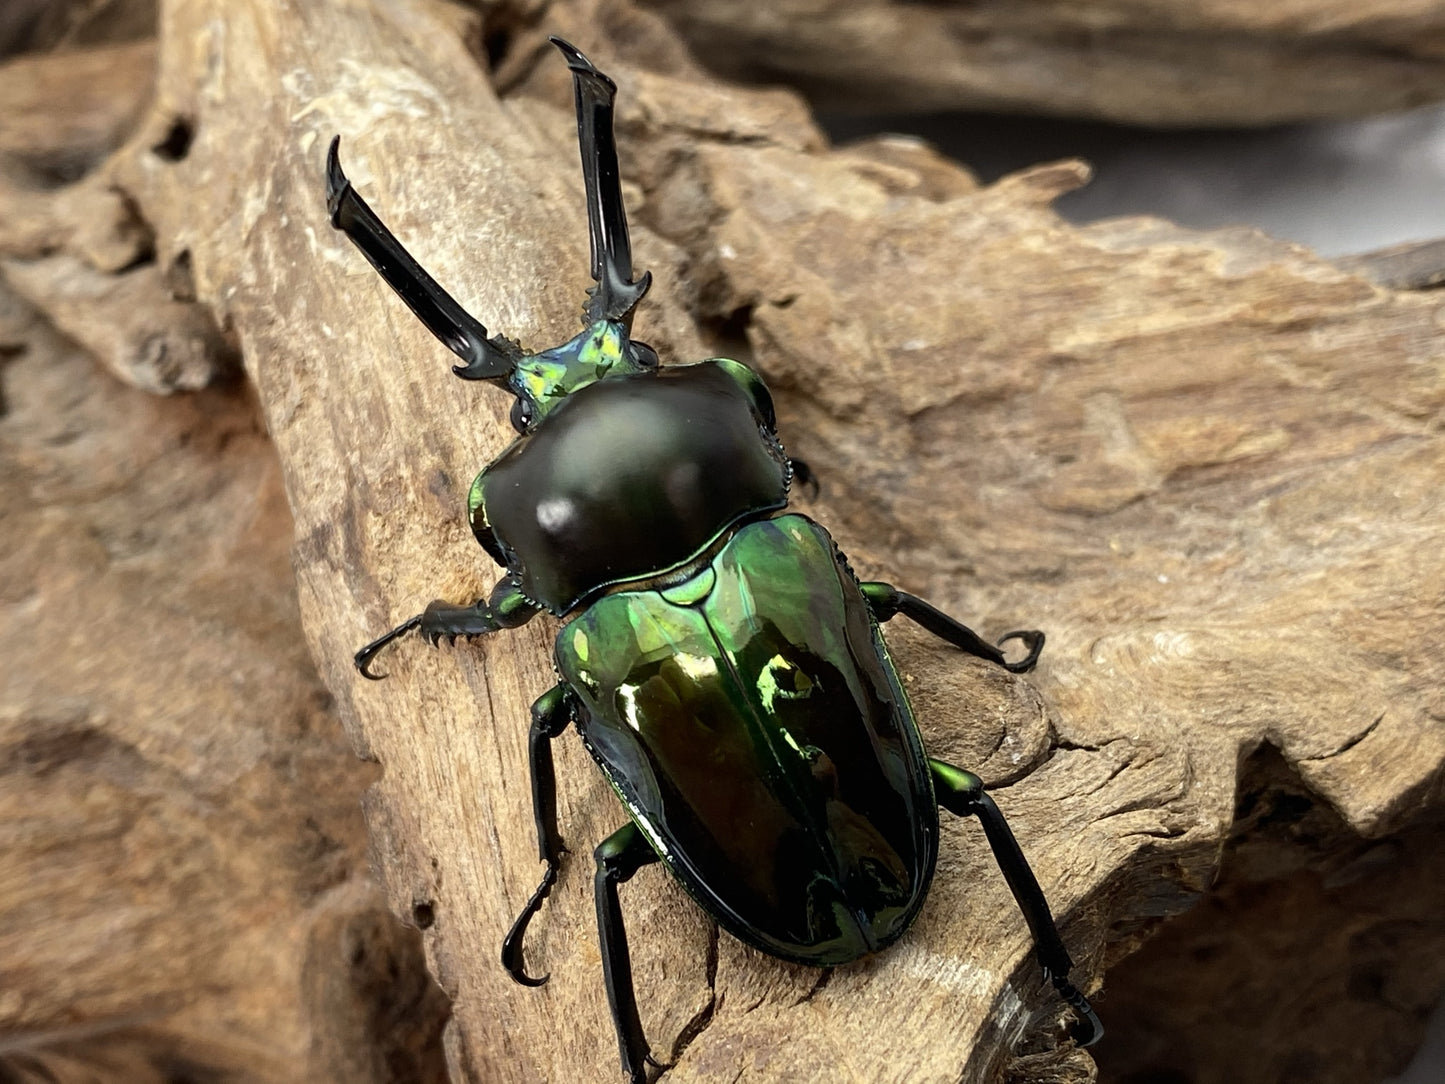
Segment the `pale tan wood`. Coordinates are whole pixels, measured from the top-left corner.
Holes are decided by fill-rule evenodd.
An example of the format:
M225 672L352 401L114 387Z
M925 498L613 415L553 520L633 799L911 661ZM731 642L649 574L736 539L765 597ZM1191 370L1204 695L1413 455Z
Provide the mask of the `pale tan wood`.
M980 770L1013 822L1078 958L1083 983L1209 886L1231 827L1241 759L1268 745L1355 838L1386 838L1438 810L1445 741L1440 725L1442 394L1441 304L1432 294L1396 292L1251 232L1196 234L1144 219L1071 229L1048 206L1085 174L1075 162L1037 168L986 188L924 148L892 140L831 152L793 95L730 89L699 76L663 24L622 6L602 25L590 8L556 5L545 29L569 35L615 77L638 264L658 276L637 328L671 362L727 351L756 363L775 389L789 446L821 471L825 497L807 509L832 529L862 575L892 579L993 635L1026 624L1047 628L1051 643L1037 674L1014 680L901 626L888 631L934 754ZM498 942L538 876L524 763L527 707L550 683L550 622L439 653L411 642L385 656L386 683L360 683L349 662L357 645L437 597L471 599L496 577L461 522L467 481L508 439L505 396L451 379L449 360L325 220L320 164L333 132L355 183L429 268L490 327L538 347L571 335L586 279L586 234L566 72L533 31L514 36L495 91L468 45L482 36L462 13L415 0L304 5L174 0L163 16L157 97L145 121L94 181L124 193L151 230L158 267L188 259L193 294L237 340L286 475L306 636L354 745L382 767L365 800L373 851L393 912L425 923L428 962L453 1003L447 1046L454 1080L609 1080L618 1077L593 928L590 850L624 815L575 741L558 742L561 818L574 853L529 942L529 959L553 978L541 992L513 986L497 964ZM1014 1055L1050 1043L1061 1010L1038 979L1023 925L973 824L948 824L937 885L916 930L890 952L820 979L722 938L659 868L644 870L624 891L646 1031L673 1080L919 1080L1087 1079L1086 1054ZM157 154L180 121L195 131L184 155Z
M143 390L161 393L201 388L237 368L234 348L218 330L207 307L198 305L189 281L188 258L176 253L163 267L153 259L154 233L121 191L93 172L96 165L138 126L151 93L157 52L151 40L65 53L39 54L0 66L0 99L8 106L0 120L0 203L8 212L0 218L0 251L9 256L1 270L12 289L44 312L62 331L86 347L120 379ZM168 154L169 129L157 141L151 153Z

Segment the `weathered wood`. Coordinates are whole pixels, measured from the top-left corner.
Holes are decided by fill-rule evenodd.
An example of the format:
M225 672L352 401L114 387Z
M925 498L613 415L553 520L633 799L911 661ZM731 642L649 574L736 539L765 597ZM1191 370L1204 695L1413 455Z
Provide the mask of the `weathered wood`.
M0 288L0 357L5 358L0 443L0 951L0 1076L11 1081L150 1083L193 1078L391 1084L442 1080L438 1038L446 1004L425 974L415 934L394 921L369 877L358 796L373 773L352 758L300 637L288 552L290 522L273 450L260 429L254 403L241 386L168 402L119 386L10 293Z
M674 22L709 68L733 78L796 85L829 108L876 114L969 110L1089 117L1124 123L1164 126L1267 125L1395 111L1439 100L1445 93L1440 47L1445 10L1429 0L1301 0L1287 4L1238 3L1234 0L1179 0L1142 4L1129 0L1017 0L1008 4L928 3L882 0L820 5L812 0L650 0L648 6Z
M866 576L888 577L990 632L1037 623L1051 635L1043 666L1027 680L1012 679L901 626L888 630L935 754L979 769L1013 822L1088 977L1209 886L1233 822L1241 759L1269 746L1352 838L1386 838L1440 806L1442 573L1442 304L1433 294L1396 292L1248 231L1196 234L1144 219L1071 229L1048 204L1084 176L1077 163L1040 167L985 188L923 147L891 139L831 152L792 94L728 89L699 76L662 23L619 6L600 29L590 8L551 7L546 30L570 36L616 77L638 263L658 276L637 328L670 361L728 352L756 362L776 391L789 448L821 470L825 496L812 507ZM498 941L538 877L525 772L526 708L550 683L550 622L447 651L409 642L385 657L386 683L361 684L349 665L356 645L435 598L475 598L495 577L461 523L466 482L508 439L505 396L450 379L448 359L325 220L320 161L334 132L353 180L429 268L492 328L538 346L570 335L586 278L586 234L567 75L535 31L517 31L499 69L500 99L467 45L483 36L464 14L417 0L305 5L174 0L163 14L157 99L142 125L87 183L121 192L150 230L157 267L187 263L194 295L238 341L286 475L306 636L355 746L382 766L365 802L374 853L393 911L423 925L429 963L453 1002L448 1048L454 1080L613 1079L617 1069L593 929L590 850L624 815L575 741L558 742L561 818L574 851L529 943L529 959L553 978L541 992L514 987L496 963ZM1085 1080L1088 1056L1049 1051L1060 1009L1040 983L1023 927L975 825L949 824L931 904L903 944L828 979L763 957L718 934L656 867L624 889L646 1029L672 1080ZM1417 959L1423 985L1442 983L1439 963Z
M35 53L60 49L83 51L90 46L136 41L155 38L158 0L8 0L0 10L0 59L15 54Z
M1312 793L1277 753L1266 745L1242 765L1236 823L1226 845L1219 877L1200 906L1166 924L1144 948L1109 971L1110 1042L1096 1049L1102 1080L1190 1080L1198 1084L1232 1084L1237 1081L1378 1081L1402 1072L1418 1045L1422 1027L1440 998L1440 973L1433 963L1445 957L1445 918L1440 907L1445 875L1445 828L1436 817L1383 839L1363 839Z
M0 115L0 248L7 277L30 284L63 263L97 288L91 301L64 290L34 290L50 320L0 285L0 886L0 1077L17 1082L150 1084L185 1079L401 1084L445 1079L439 1039L446 1002L425 971L419 938L392 917L368 873L359 795L374 773L353 758L301 638L289 549L291 525L277 463L250 390L239 383L166 402L120 385L93 364L117 356L104 345L148 322L164 348L211 319L206 309L176 300L150 256L150 234L121 195L86 176L144 115L154 74L155 43L62 56L25 57L0 67L0 99L21 109ZM71 329L91 353L56 332Z
M13 104L0 123L0 201L8 212L0 220L0 250L9 256L2 270L11 288L45 312L58 328L87 348L119 378L145 391L163 392L201 388L237 368L234 350L196 299L189 280L188 257L178 252L162 267L154 259L154 237L132 203L92 170L134 130L150 97L155 63L155 42L143 42L27 58L0 67L0 100ZM162 157L177 152L185 126L164 131L151 150Z

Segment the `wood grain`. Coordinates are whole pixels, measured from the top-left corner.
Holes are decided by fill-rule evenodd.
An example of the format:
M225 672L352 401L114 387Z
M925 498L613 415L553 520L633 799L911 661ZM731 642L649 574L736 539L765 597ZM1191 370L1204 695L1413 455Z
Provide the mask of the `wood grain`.
M1012 822L1063 926L1085 986L1208 890L1235 822L1241 763L1266 748L1342 826L1340 849L1394 837L1438 815L1445 745L1439 641L1445 592L1442 304L1433 293L1394 290L1247 230L1198 235L1152 219L1070 228L1049 203L1087 176L1081 163L1048 164L985 187L923 146L895 139L831 150L793 93L732 88L700 74L664 23L630 6L552 5L544 29L572 38L620 83L619 130L638 264L658 277L637 329L670 362L727 352L757 365L777 393L785 441L822 474L823 498L803 508L831 529L863 576L889 579L994 634L1025 625L1049 631L1045 661L1029 679L1012 679L901 626L888 630L934 754L979 769ZM567 75L536 30L514 24L493 79L477 51L494 26L423 0L287 4L176 0L163 8L155 97L143 120L86 183L122 194L149 229L157 268L183 267L194 298L239 351L279 457L295 526L294 557L305 636L354 748L381 767L364 800L372 854L392 912L424 926L427 962L452 1003L446 1048L454 1081L617 1079L593 926L590 850L624 815L577 743L558 742L561 820L573 853L527 947L534 967L553 976L540 992L515 987L496 963L499 941L538 877L524 753L529 702L550 685L551 622L440 652L409 642L385 656L386 682L360 683L349 663L356 646L434 599L484 595L495 575L462 522L467 482L508 440L505 396L451 379L448 359L325 219L321 158L335 132L354 183L430 270L492 329L539 348L572 335L586 280L586 230ZM624 891L645 1028L670 1080L992 1081L1090 1079L1088 1056L1056 1047L1061 1010L1040 981L1023 924L974 824L948 824L932 900L898 947L827 977L766 958L719 934L659 868L644 870ZM1445 968L1420 959L1421 989L1439 990ZM14 248L7 277L42 258Z

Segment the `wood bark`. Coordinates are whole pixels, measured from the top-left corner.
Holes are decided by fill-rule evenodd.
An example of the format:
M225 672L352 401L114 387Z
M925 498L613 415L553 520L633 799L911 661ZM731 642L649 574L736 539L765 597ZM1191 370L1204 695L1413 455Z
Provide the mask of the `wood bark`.
M1044 165L985 188L919 143L891 138L830 150L795 94L726 87L700 73L665 23L625 5L553 4L544 29L572 38L620 83L619 124L637 264L657 276L636 331L670 362L728 353L756 365L776 391L785 441L823 475L823 496L803 508L831 529L861 575L896 582L990 634L1037 624L1051 639L1038 672L1017 680L896 622L887 629L933 753L984 775L1031 858L1088 985L1208 890L1225 854L1249 853L1249 765L1276 756L1289 785L1338 824L1318 858L1264 862L1262 877L1330 877L1371 855L1389 904L1430 891L1402 838L1438 819L1445 745L1439 641L1445 596L1442 303L1434 293L1393 288L1247 230L1198 235L1151 219L1067 227L1049 202L1087 177L1081 163ZM326 220L321 159L335 132L353 181L414 252L490 328L537 348L571 336L586 280L587 242L568 76L537 28L511 22L505 42L468 11L418 0L358 3L174 0L162 8L154 98L121 147L5 225L5 278L63 327L66 295L43 272L56 259L115 277L103 256L139 223L158 326L180 326L162 302L194 305L220 347L197 347L212 380L237 352L256 391L286 484L305 637L355 750L381 766L364 799L372 855L392 912L423 928L427 962L452 1003L446 1051L454 1081L613 1079L618 1075L593 926L590 848L625 816L575 740L557 742L561 822L573 852L527 946L533 968L553 976L540 992L514 986L496 963L499 940L538 878L525 757L528 705L551 684L551 621L440 652L406 641L384 657L384 683L359 682L349 661L356 646L434 599L483 596L495 576L462 522L467 482L509 439L506 396L450 378L448 359ZM975 825L948 823L930 905L902 944L827 977L747 950L716 930L659 867L646 869L623 890L645 1027L669 1080L1088 1080L1090 1058L1058 1044L1061 1010L1036 972L1025 930ZM1419 978L1395 1016L1413 1018L1445 981L1439 954L1410 960ZM131 383L184 387L163 368L109 365ZM1430 931L1428 916L1398 917L1373 894L1378 920ZM1322 963L1317 988L1369 991ZM1272 975L1286 988L1292 950L1285 938ZM99 356L135 357L74 333Z

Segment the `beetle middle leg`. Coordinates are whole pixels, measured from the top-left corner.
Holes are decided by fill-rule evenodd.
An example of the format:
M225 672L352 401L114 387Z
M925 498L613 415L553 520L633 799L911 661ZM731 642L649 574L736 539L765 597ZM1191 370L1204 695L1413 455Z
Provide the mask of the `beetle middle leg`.
M372 680L379 680L386 675L371 672L370 666L381 650L408 632L419 629L428 642L435 645L445 638L452 642L459 637L471 637L523 625L537 614L540 608L523 594L515 578L507 576L495 585L488 599L480 600L469 606L461 606L437 600L429 604L424 612L409 619L361 648L354 656L354 664L363 676Z
M504 939L502 950L502 964L516 982L529 986L541 986L549 977L533 978L526 974L523 959L523 942L528 924L549 894L556 880L562 855L566 849L557 825L555 772L550 742L562 733L575 718L576 698L565 683L559 683L533 703L531 711L532 721L529 737L529 761L534 817L538 837L539 857L547 865L542 880Z
M641 867L660 860L651 845L634 823L630 822L602 842L596 849L595 899L606 989L623 1065L633 1084L645 1084L644 1062L648 1061L650 1050L642 1030L631 971L630 958L616 885L629 880Z
M1078 1044L1086 1047L1098 1041L1103 1035L1103 1026L1088 1000L1067 977L1073 965L1040 886L1004 817L993 800L984 790L982 780L975 774L934 759L929 760L935 791L940 805L959 816L977 816L981 822L995 858L1032 934L1036 956L1044 973L1077 1016L1071 1033Z
M1028 653L1021 661L1009 662L998 646L990 644L968 627L919 598L882 582L866 582L859 585L876 618L880 623L902 614L959 649L975 656L995 663L1012 673L1025 673L1034 669L1045 642L1044 633L1038 630L1019 630L1008 633L998 641L999 646L1016 639L1024 643Z

